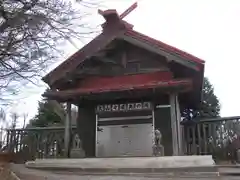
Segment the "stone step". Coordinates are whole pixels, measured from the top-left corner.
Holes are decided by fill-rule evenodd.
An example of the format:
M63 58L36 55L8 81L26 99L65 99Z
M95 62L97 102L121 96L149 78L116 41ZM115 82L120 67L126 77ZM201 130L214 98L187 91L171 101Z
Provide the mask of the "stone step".
M26 163L26 167L52 167L75 168L75 167L84 169L91 168L112 168L114 169L123 168L176 168L200 167L211 167L215 166L211 156L176 156L154 157L134 157L112 158L93 158L71 159L38 159L34 161L30 161Z
M112 174L131 173L145 173L149 174L158 173L171 173L180 174L189 173L187 174L194 173L211 173L209 174L218 172L218 169L215 167L198 167L178 168L81 168L73 167L75 168L63 167L43 167L37 166L39 167L34 167L32 166L27 168L43 170L56 171L76 172L86 174L101 173L108 174Z
M138 177L155 178L159 177L176 178L195 178L193 177L202 178L208 178L212 177L212 178L220 176L218 172L179 172L171 173L167 172L163 173L146 173L142 172L134 173L123 173L125 172L117 173L119 172L112 173L106 172L108 173L102 173L90 172L92 173L86 172L78 172L60 171L54 171L55 174L70 175L89 176L87 175L96 176L100 176L98 177L107 176L117 176L134 177Z
M218 170L221 176L240 176L240 170L239 166L227 166L229 167L225 166L220 166L219 165Z
M92 174L96 173L105 174L127 174L131 173L148 174L161 174L168 173L179 174L184 174L203 173L216 174L218 171L211 156L170 156L168 157L142 157L120 158L95 158L73 159L36 159L38 160L28 162L25 164L27 168L31 168L45 170L56 171L75 172L85 174Z

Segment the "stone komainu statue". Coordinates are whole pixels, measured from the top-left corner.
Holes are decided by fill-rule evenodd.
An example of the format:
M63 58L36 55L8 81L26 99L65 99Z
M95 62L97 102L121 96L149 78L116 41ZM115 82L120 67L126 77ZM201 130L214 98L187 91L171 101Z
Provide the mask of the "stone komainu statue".
M161 130L156 129L155 132L155 144L157 145L161 145L161 141L162 135L160 131Z
M81 141L78 134L77 133L74 137L73 141L73 145L72 148L75 149L81 149L82 148Z
M164 156L164 148L161 143L162 138L162 134L161 134L160 130L156 129L154 132L154 136L155 134L154 138L153 153L154 156Z
M85 153L83 149L82 150L82 145L81 140L78 134L77 133L74 137L72 147L70 154L70 157L73 158L83 158L85 157Z

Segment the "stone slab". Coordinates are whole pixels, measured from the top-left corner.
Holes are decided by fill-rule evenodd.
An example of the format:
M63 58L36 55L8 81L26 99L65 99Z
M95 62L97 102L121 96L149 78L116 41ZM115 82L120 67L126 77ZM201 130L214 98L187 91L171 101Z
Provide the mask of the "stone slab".
M52 180L67 180L65 179L72 180L80 180L78 179L85 180L138 180L186 180L184 179L193 180L199 179L204 180L220 180L218 179L224 180L239 180L239 178L235 179L235 177L220 177L213 174L206 173L202 173L182 174L180 176L172 173L161 173L143 174L145 173L140 174L136 173L118 174L103 174L99 173L89 174L84 174L76 172L60 171L45 171L37 169L30 169L21 164L11 164L11 168L16 174L16 175L22 179L27 180L47 180L45 179Z
M35 180L40 180L50 179L51 176L59 180L62 178L69 179L73 177L80 179L85 179L87 177L91 177L95 179L104 179L108 177L109 179L118 179L118 177L122 177L123 180L130 179L138 180L141 179L147 179L151 180L155 179L155 178L159 180L160 179L179 180L179 179L183 180L183 178L187 178L192 180L197 178L198 179L208 179L206 180L212 179L210 180L220 177L215 173L182 173L178 174L172 173L123 173L115 173L111 174L111 173L106 174L102 173L90 173L92 174L86 173L75 172L63 171L54 171L35 169L30 169L21 164L12 164L11 170L18 174L16 175L22 179ZM88 179L89 180L92 178Z
M92 173L125 173L143 173L180 172L217 172L214 163L211 156L169 156L167 157L140 157L118 158L95 158L73 159L38 159L34 161L30 161L25 164L27 168L33 168L51 170L57 170L74 171Z
M230 167L223 167L219 166L218 169L219 172L221 176L240 176L240 168L236 166Z

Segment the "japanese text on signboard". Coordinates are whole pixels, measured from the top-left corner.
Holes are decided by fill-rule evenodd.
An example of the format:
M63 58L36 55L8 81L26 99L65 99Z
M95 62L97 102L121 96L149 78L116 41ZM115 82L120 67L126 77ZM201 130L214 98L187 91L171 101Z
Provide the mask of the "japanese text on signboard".
M138 103L132 103L116 104L110 104L98 105L96 108L96 112L100 113L103 112L113 112L130 111L136 111L147 110L151 110L152 108L151 103L149 102L140 102Z

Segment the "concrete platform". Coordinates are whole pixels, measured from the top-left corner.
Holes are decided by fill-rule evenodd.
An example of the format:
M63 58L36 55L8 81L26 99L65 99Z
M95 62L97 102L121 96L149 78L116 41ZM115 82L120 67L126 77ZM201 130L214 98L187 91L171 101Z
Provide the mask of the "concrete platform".
M195 179L204 180L239 180L239 178L233 177L228 177L199 176L197 173L196 175L191 177L187 176L187 179L186 177L176 176L168 176L166 173L164 176L157 174L128 174L114 175L114 176L110 174L106 175L84 175L77 173L73 172L71 173L64 171L65 172L50 171L46 171L35 169L30 169L21 164L12 164L11 168L14 173L22 180L67 180L119 180L187 180L197 180Z
M207 173L214 173L218 172L213 160L212 161L212 156L170 156L166 157L142 157L120 158L96 158L74 159L38 159L35 161L28 162L24 165L28 168L42 169L46 170L65 171L78 172L86 174L86 173L91 174L97 173L110 174L133 173L185 173L190 172L194 173L198 172Z
M240 176L240 167L235 165L231 166L218 166L218 170L220 175L223 176Z

